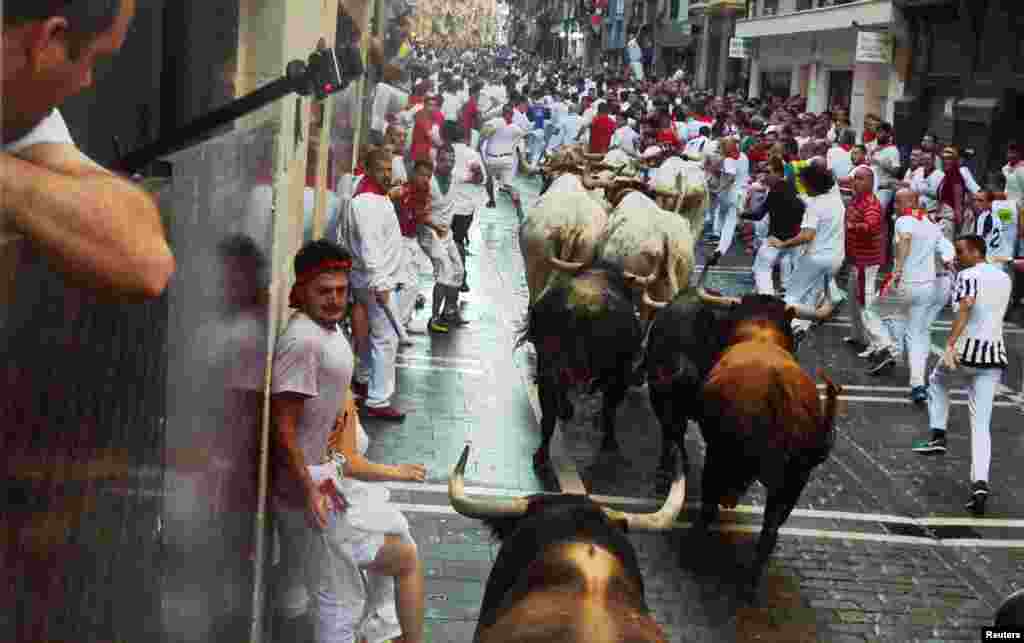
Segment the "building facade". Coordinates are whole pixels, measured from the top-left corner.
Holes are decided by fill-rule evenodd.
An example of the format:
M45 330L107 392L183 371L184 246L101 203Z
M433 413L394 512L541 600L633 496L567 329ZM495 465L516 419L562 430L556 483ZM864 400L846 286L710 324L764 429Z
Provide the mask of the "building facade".
M975 170L980 179L1005 163L1005 142L1011 140L1024 141L1024 7L1019 0L896 0L895 4L902 10L907 28L911 73L902 97L896 100L894 118L898 136L914 143L925 132L934 133L942 143L952 142L975 151Z
M902 98L909 75L908 38L900 9L890 0L751 0L749 17L736 23L736 36L752 40L748 94L753 97L768 95L807 97L808 112L820 112L839 107L849 110L852 126L861 132L866 114L875 114L887 121L893 121L897 101Z

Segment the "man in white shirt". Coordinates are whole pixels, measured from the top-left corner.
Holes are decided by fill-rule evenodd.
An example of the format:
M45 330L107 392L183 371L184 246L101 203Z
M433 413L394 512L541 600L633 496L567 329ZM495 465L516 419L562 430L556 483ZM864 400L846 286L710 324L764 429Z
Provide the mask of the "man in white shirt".
M718 238L715 252L709 262L714 263L721 257L728 253L733 241L738 217L737 210L736 184L738 165L736 158L737 144L733 139L725 139L723 154L713 153L708 155L705 161L705 171L708 178L708 190L711 201L709 212L712 218L713 236Z
M898 172L901 166L901 160L899 151L893 140L892 127L889 123L882 123L878 126L877 137L877 146L870 154L870 162L878 181L876 195L881 203L883 216L887 214L900 179Z
M639 135L630 124L630 120L624 112L620 112L616 118L618 127L612 136L610 143L610 149L618 148L634 159L639 157L639 152L637 146Z
M405 271L406 253L397 214L389 195L393 194L391 185L392 154L386 147L371 150L366 159L366 172L348 209L342 216L338 239L352 253L353 267L350 277L353 299L366 307L369 326L369 340L360 349L360 358L353 388L364 397L368 416L391 420L404 420L405 413L396 409L390 400L395 391L395 362L399 339L396 308L392 296Z
M896 239L896 252L891 286L905 291L906 319L904 341L910 373L911 399L918 405L926 402L925 370L931 346L930 328L948 301L952 284L949 272L954 258L954 248L944 235L942 229L929 218L925 210L919 207L917 193L904 188L895 195L897 218L895 227ZM936 258L942 261L943 271L937 271Z
M965 507L976 515L983 515L989 491L988 481L991 458L991 440L990 429L993 403L1003 372L1008 364L1003 332L1003 319L1009 304L1011 285L1009 277L999 268L987 262L985 240L975 234L957 238L955 245L957 264L962 268L956 279L953 300L957 313L943 356L929 377L929 411L930 437L914 442L913 451L924 454L941 454L946 452L946 432L949 415L949 387L955 382L967 382L971 433L971 494Z
M456 120L463 103L459 95L460 89L460 82L452 80L445 88L441 95L442 100L441 109L445 120Z
M938 210L938 190L944 175L934 164L934 155L921 149L919 157L919 164L911 174L908 187L919 195L921 205L929 214L934 216Z
M505 105L501 117L492 119L485 124L481 134L482 146L485 150L483 156L487 173L498 183L501 190L511 193L514 203L518 197L511 187L516 169L516 146L528 131L514 123L514 110L511 105Z
M454 212L452 222L452 234L460 256L463 269L463 278L459 292L468 292L465 261L467 252L468 234L475 214L487 199L482 186L486 179L485 167L481 156L466 143L466 133L462 125L456 125L451 128L451 136L455 157L453 172L456 180L453 186Z
M0 193L4 204L0 217L0 258L15 263L20 245L13 242L23 237L46 256L52 266L85 285L119 295L150 298L161 295L175 269L175 260L166 241L157 205L146 192L106 170L84 155L75 145L56 106L91 84L94 61L115 54L125 41L135 10L135 0L124 0L101 9L80 7L78 3L35 3L6 3L3 12L2 97L3 105L0 129ZM76 17L88 12L89 20Z
M828 167L833 173L834 178L837 182L850 176L854 166L851 157L851 151L855 143L855 132L849 129L841 130L840 135L832 147L828 150L826 158Z

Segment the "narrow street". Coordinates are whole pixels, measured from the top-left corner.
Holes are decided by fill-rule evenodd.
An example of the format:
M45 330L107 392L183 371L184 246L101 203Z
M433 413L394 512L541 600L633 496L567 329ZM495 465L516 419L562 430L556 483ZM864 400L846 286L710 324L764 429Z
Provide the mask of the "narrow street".
M644 568L648 600L673 641L856 641L975 640L1024 567L1024 520L1009 519L1024 511L1023 479L1015 464L1023 454L1020 373L1011 373L996 402L993 423L993 492L985 519L972 518L964 509L970 458L965 390L955 390L947 455L923 457L911 452L909 444L927 428L927 413L908 402L905 366L880 379L863 375L863 363L840 341L850 325L844 311L815 331L801 347L798 358L809 371L822 367L845 388L838 423L839 439L829 461L817 469L784 530L756 607L744 607L735 596L740 573L751 559L764 498L757 484L734 512L723 512L722 530L702 540L685 529L699 504L703 444L694 426L687 438L692 467L684 526L668 535L631 534ZM471 639L485 581L498 548L481 524L457 515L447 504L447 478L465 442L473 443L467 481L471 493L505 496L547 491L588 493L614 506L636 510L661 504L654 492L661 433L644 392L630 392L617 417L622 453L601 455L595 418L601 405L598 394L578 401L574 420L559 424L553 448L555 475L548 481L538 479L529 462L539 439L539 408L529 376L532 346L512 351L527 299L514 212L506 198L494 210L484 210L472 228L468 271L472 290L465 298L464 313L473 323L447 336L416 334L416 345L400 353L399 403L412 412L403 424L364 421L372 440L370 459L388 462L422 462L429 470L426 484L391 483L392 497L407 514L428 569L427 616L432 642L463 641ZM712 274L711 285L733 295L753 289L749 258L736 248ZM1011 326L1007 336L1016 355L1024 353L1024 329ZM948 310L934 332L934 345L941 345L951 324ZM519 179L527 205L537 193L540 183Z

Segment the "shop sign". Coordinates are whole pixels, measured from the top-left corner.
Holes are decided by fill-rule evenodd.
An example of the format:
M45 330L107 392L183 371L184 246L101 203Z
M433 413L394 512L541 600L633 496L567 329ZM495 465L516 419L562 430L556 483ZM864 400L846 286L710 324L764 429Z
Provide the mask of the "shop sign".
M882 32L864 31L858 31L855 61L859 63L869 63L892 64L893 41L891 34Z
M729 40L729 58L735 58L746 59L751 57L751 39L734 37Z

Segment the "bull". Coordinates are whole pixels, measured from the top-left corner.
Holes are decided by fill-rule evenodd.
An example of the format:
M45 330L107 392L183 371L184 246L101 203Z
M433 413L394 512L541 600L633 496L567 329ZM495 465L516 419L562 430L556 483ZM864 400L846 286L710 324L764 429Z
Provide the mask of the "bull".
M630 530L663 531L671 528L685 501L685 478L676 479L661 509L651 514L633 514L605 508L583 495L541 494L508 500L471 498L465 494L464 474L470 448L467 444L449 480L449 496L452 507L462 515L484 521L502 544L487 581L474 638L475 643L525 643L529 641L599 642L608 641L668 643L646 605L644 585L635 550L623 532Z
M634 190L623 196L611 215L606 233L599 244L598 258L609 264L619 266L630 283L641 295L640 317L649 321L654 311L667 306L678 293L689 288L691 275L694 265L694 236L688 223L679 217L658 207L656 203L640 191Z
M835 439L834 423L840 387L822 374L826 384L826 401L822 409L814 379L797 363L791 322L794 318L824 320L831 314L833 305L828 292L821 308L787 305L778 298L766 295L747 295L742 298L711 295L703 288L708 271L706 267L696 287L696 299L684 298L662 313L651 331L647 368L651 403L662 426L664 439L682 445L688 418L698 421L706 446L699 529L706 530L718 517L719 505L733 509L755 479L763 484L768 495L753 567L743 592L749 597L756 591L764 568L777 543L778 532L794 508L814 469L827 459Z
M675 212L689 222L691 232L698 236L703 230L705 215L710 201L706 187L704 170L700 163L684 160L676 156L671 156L663 161L652 174L650 184L655 192L657 205L665 210Z
M603 234L608 222L608 215L601 205L584 190L579 178L571 174L564 174L553 182L550 189L543 195L523 218L519 231L520 250L523 256L531 305L535 301L549 281L553 271L565 271L574 272L593 262L596 256L597 243Z
M535 379L541 408L541 443L534 455L534 465L539 468L548 462L550 444L557 418L567 421L574 415L569 393L578 388L589 385L592 391L603 392L601 419L604 434L602 450L617 449L614 433L615 411L624 398L633 374L633 362L640 349L642 334L633 303L633 294L620 268L599 261L577 273L556 272L527 312L526 325L520 330L516 346L529 342L535 347L537 356Z

